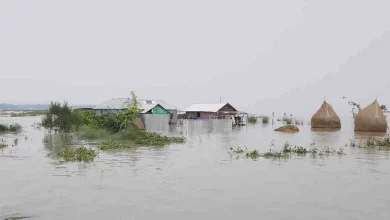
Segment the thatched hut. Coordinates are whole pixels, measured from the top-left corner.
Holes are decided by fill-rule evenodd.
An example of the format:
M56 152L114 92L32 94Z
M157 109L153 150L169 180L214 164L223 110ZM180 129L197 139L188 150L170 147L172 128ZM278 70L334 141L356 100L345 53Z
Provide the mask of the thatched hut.
M329 128L334 129L341 128L341 122L339 117L333 109L331 105L324 101L322 105L312 117L311 120L311 127L314 128Z
M376 99L374 102L363 109L355 116L354 121L354 131L369 132L386 132L387 130L387 121L385 116Z

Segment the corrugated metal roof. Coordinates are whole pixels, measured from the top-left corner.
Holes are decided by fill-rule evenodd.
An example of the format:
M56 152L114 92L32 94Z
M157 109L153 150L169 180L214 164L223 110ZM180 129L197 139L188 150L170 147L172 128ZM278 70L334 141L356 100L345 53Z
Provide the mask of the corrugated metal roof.
M159 104L164 108L168 110L175 110L180 111L182 110L162 100L153 100L143 99L138 101L142 104L144 104L144 102L149 101L156 102L154 103Z
M129 109L127 108L131 107L131 100L128 98L114 98L110 100L103 103L99 105L92 109L98 110L102 110L101 109L105 110L110 109L116 110L120 110ZM142 113L146 113L147 112L159 104L160 103L146 104L141 101L139 101L140 105L143 110ZM166 107L160 104L162 107L168 110Z
M228 103L216 103L214 104L194 104L188 107L185 111L188 112L217 112Z
M129 107L130 99L126 98L114 98L110 100L103 103L99 105L94 108L95 110L100 109L98 110L103 109L103 110L108 109L121 110L126 109Z

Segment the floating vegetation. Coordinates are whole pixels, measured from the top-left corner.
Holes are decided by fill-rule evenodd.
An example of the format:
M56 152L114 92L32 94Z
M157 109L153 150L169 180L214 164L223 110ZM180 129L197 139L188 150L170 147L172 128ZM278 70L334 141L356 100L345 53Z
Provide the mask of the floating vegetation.
M265 158L270 159L268 158L278 159L288 157L288 155L284 153L280 152L271 152L271 151L266 153L262 156Z
M248 151L246 147L245 150L240 147L236 148L237 149L231 148L229 149L235 154L243 154L245 153L246 158L256 159L260 157L263 157L269 159L276 159L287 158L295 154L295 155L300 156L304 156L310 153L313 155L319 154L320 155L325 155L336 154L336 153L343 156L344 152L343 148L340 148L337 152L335 149L327 147L321 150L318 150L315 146L314 148L315 142L313 142L309 145L312 147L308 150L307 148L300 146L293 146L287 142L285 142L281 151L276 152L272 150L272 147L275 146L274 141L274 139L271 143L269 151L263 154L261 154L258 150Z
M246 157L250 158L255 160L256 159L259 157L260 157L260 152L259 154L258 150L254 150L246 153Z
M142 132L142 135L137 135L134 137L129 138L129 136L123 136L122 139L118 139L113 141L104 141L99 144L99 149L101 150L122 149L127 148L131 148L137 146L157 146L159 147L167 145L173 143L184 143L185 139L181 137L171 137L163 136L157 133Z
M229 149L233 151L233 153L240 154L244 153L244 150L240 147L236 148L238 149L233 149L232 147ZM246 150L247 152L247 147Z
M120 149L129 148L132 146L129 144L127 144L116 141L106 141L101 143L100 143L98 147L101 150L105 150Z
M163 136L157 133L146 132L142 132L142 134L136 137L135 142L135 143L139 145L150 146L164 146L173 143L183 143L185 142L185 138L181 137L173 137Z
M367 140L361 141L358 143L356 143L356 141L351 139L350 142L349 146L352 147L390 147L390 139L389 137L378 139L372 138L374 137L369 136L369 137Z
M291 153L304 154L308 153L308 150L305 148L301 146L295 146L292 148L290 144L287 142L286 141L283 147L283 153Z
M65 148L65 150L59 153L57 155L65 161L70 162L78 161L79 162L90 162L94 160L94 159L98 154L98 152L90 148L89 149L83 146L81 146L76 148L70 147Z
M267 116L262 116L262 123L264 124L268 124L269 120L269 117Z
M249 116L248 119L248 123L252 123L253 124L257 123L257 117L255 116Z

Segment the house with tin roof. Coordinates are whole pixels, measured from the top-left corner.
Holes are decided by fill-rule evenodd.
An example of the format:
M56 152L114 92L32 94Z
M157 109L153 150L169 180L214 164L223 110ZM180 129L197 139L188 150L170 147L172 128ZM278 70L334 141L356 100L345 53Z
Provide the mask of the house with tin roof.
M237 109L230 104L228 103L213 103L211 104L194 104L185 109L187 119L202 119L221 118L230 118L238 113Z

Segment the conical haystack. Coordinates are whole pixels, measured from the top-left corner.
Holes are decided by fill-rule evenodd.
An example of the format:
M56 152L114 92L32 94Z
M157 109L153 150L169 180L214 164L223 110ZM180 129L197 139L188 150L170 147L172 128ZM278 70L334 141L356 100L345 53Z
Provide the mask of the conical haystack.
M324 101L324 102L318 111L312 116L311 121L311 127L314 128L331 128L335 129L337 128L341 128L341 124L339 116L336 113L333 109L331 105Z
M363 109L356 115L354 119L355 125L354 130L356 131L369 132L386 132L387 130L387 121L385 116L376 99L374 102Z

